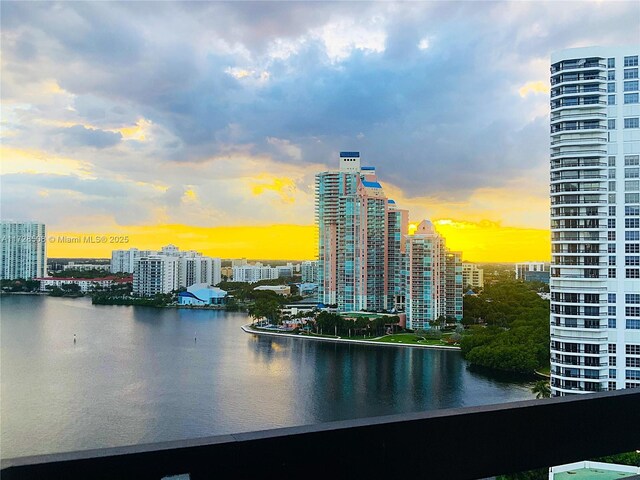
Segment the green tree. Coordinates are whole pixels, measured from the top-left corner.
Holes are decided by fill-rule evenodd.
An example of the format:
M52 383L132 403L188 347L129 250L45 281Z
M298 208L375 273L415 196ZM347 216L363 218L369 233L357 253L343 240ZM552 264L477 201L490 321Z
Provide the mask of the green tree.
M539 380L541 381L537 381L531 389L531 392L535 394L537 399L544 398L549 398L551 394L550 386L548 382L544 380Z

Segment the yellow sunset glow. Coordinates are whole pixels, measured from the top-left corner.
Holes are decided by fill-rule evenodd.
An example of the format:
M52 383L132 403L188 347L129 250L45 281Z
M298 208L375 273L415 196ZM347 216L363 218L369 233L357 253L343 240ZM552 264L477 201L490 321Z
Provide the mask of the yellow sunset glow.
M187 225L126 226L117 231L93 232L49 232L48 257L61 257L108 258L114 249L127 249L132 247L154 250L171 243L185 250L194 249L208 255L225 258L282 259L302 260L317 258L317 229L312 225L236 226L230 227L195 227ZM463 251L463 260L479 262L512 262L549 259L549 232L545 230L509 227L503 227L498 223L487 221L476 223L447 219L434 220L437 231L445 237L448 248L455 251ZM94 238L102 235L107 237L106 243L85 242L71 243L67 239L84 239L85 235ZM111 237L116 237L128 236L125 243L111 243Z

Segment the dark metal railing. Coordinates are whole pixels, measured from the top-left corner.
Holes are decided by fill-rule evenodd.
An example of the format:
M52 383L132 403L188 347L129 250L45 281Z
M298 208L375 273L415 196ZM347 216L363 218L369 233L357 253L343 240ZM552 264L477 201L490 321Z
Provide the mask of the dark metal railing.
M168 475L188 474L191 480L215 478L310 478L319 475L341 478L404 478L472 479L545 467L634 450L640 448L640 435L634 425L640 425L640 389L474 407L351 420L314 425L169 442L9 459L2 461L1 479L151 479L158 480Z

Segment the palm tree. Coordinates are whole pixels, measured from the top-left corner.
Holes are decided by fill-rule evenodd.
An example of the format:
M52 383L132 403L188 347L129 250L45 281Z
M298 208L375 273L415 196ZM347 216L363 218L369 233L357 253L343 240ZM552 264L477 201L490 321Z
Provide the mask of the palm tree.
M535 394L537 399L544 398L549 398L551 394L550 386L548 382L544 380L539 380L541 381L537 381L531 389L531 392Z

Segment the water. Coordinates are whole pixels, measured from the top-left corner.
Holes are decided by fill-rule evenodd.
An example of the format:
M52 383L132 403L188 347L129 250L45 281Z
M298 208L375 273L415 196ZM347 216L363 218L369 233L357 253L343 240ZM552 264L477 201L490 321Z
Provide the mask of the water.
M91 305L90 300L15 295L1 297L1 353L0 456L10 457L180 439L416 411L496 403L532 398L528 384L500 381L486 375L469 371L459 352L406 348L376 347L257 336L244 333L239 327L249 321L245 313Z

